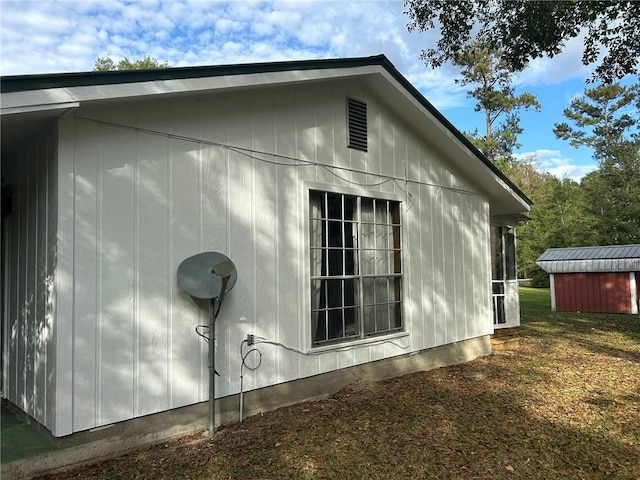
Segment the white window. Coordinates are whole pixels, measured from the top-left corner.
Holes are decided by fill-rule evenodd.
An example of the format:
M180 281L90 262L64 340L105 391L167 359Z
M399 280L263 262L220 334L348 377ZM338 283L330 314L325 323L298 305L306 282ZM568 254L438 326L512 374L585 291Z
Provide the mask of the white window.
M374 336L403 330L400 202L359 196L310 190L309 194L310 210L311 308L311 324L312 344L316 346Z
M508 324L505 311L505 294L507 281L517 280L516 263L515 229L511 227L496 226L492 225L491 230L492 277L492 290L494 321L494 325Z

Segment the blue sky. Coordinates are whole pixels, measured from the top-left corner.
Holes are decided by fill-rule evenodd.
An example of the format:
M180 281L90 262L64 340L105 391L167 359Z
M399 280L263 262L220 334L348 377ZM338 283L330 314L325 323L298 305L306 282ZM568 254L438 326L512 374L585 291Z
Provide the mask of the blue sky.
M332 0L258 2L249 0L224 1L210 0L133 1L113 0L0 0L0 74L6 75L82 71L92 70L96 58L108 56L117 61L124 57L134 59L149 55L172 66L183 66L326 58L342 58L384 54L459 130L484 130L482 117L473 111L474 102L466 97L465 89L453 83L459 72L449 65L435 70L426 67L419 57L422 49L435 44L436 33L409 32L406 27L409 20L402 0ZM542 106L541 113L523 113L520 155L536 159L539 169L551 172L557 176L578 179L595 167L589 149L576 150L567 143L556 139L552 133L553 123L563 121L562 111L572 99L583 93L591 70L581 64L581 40L571 40L560 56L535 60L516 80L517 92L529 91L537 96Z

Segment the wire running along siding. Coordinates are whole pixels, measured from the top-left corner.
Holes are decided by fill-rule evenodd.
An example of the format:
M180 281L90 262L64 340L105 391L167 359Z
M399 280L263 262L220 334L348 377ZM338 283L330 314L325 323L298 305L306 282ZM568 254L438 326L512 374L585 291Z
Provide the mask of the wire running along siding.
M604 273L588 273L554 274L556 311L574 311L600 313L632 313L631 304L631 289L629 273L625 272L608 272Z
M491 334L489 234L490 207L487 198L428 143L405 126L382 104L367 96L357 82L296 90L274 89L268 93L201 96L179 102L146 102L114 107L88 108L59 120L58 143L49 150L56 155L57 207L57 276L55 334L46 339L46 351L55 353L54 361L46 365L55 381L38 397L43 403L32 412L27 405L20 405L56 437L207 400L207 347L193 331L207 313L178 288L174 274L181 260L200 251L219 250L232 258L241 277L226 301L217 328L216 365L220 365L216 388L219 398L239 392L238 342L250 332L303 350L309 344L308 263L304 218L305 181L328 188L360 190L370 196L391 196L400 199L404 217L403 270L406 288L403 297L403 313L410 342L374 343L356 349L328 351L320 355L302 356L289 351L271 350L259 373L245 380L245 392L360 364ZM369 152L348 149L344 98L351 93L367 100ZM185 140L199 138L202 134L216 142L303 159L308 163L279 160ZM10 401L28 397L33 388L21 377L12 380ZM23 366L28 358L37 358L34 348L17 345L11 361ZM185 137L181 139L122 128L128 124ZM9 307L16 311L28 293L22 286ZM38 411L47 408L43 398L53 399L50 418ZM26 372L44 372L43 365L37 364ZM407 176L410 182L384 181ZM20 285L36 284L33 277ZM35 381L45 384L44 374Z

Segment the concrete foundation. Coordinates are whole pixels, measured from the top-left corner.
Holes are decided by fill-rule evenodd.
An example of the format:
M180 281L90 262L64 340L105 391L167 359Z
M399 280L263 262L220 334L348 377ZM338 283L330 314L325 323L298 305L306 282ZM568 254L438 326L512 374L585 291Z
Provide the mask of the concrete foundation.
M2 464L2 478L20 479L51 471L55 471L112 457L175 437L200 431L208 435L208 402L143 417L88 431L77 433L57 439L44 430L43 434L58 447L55 451L34 457ZM428 370L444 366L463 363L491 353L491 343L489 335L414 353L364 364L245 393L244 397L243 416L247 417L297 403L324 398L359 380L378 381L414 372ZM239 394L216 400L216 425L222 425L239 421Z

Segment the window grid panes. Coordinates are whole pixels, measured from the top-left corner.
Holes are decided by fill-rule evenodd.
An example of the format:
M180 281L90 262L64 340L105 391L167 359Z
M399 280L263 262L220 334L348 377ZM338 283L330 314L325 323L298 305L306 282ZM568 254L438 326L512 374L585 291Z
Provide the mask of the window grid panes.
M492 280L492 293L494 317L494 325L506 324L505 305L505 292L506 282L510 280L517 280L515 236L515 229L511 227L491 226Z
M383 334L402 329L402 284L400 202L326 192L310 191L310 228L312 341L314 346Z

